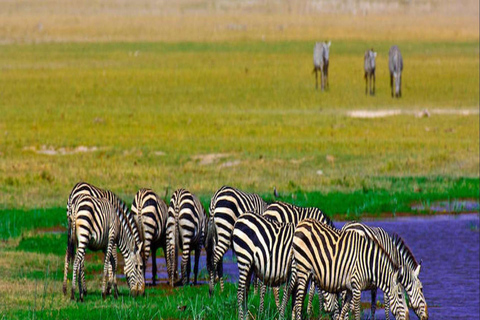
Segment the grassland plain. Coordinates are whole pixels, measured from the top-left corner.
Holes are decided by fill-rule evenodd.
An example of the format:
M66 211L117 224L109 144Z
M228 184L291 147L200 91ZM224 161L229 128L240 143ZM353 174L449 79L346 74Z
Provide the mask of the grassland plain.
M100 301L102 255L88 255L87 280L91 293L84 304L71 303L61 293L65 236L65 201L74 183L82 179L115 191L129 203L140 187L151 187L163 196L182 186L198 194L206 208L214 191L225 183L258 193L271 201L273 186L279 190L281 199L301 205L317 205L336 219L360 218L366 214L415 212L410 205L419 201L427 209L434 200L479 199L479 68L478 1L337 1L298 1L294 3L265 1L201 1L185 0L153 4L148 1L38 1L0 2L0 188L0 319L40 318L97 319L125 318L174 319L236 318L236 286L228 283L226 293L209 301L206 286L170 289L164 287L148 288L146 298L130 299L122 280L120 300ZM315 92L312 71L313 42L332 39L329 91ZM402 100L390 98L387 64L388 48L395 43L401 48L405 62ZM363 52L372 47L378 52L376 97L364 95ZM399 115L368 119L351 117L350 111L394 111ZM275 318L273 298L269 296L266 318ZM249 306L255 316L258 300ZM427 109L431 117L420 116Z

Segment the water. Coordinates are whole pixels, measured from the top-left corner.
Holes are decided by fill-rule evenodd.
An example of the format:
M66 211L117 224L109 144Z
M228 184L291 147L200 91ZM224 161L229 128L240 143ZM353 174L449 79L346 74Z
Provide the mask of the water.
M395 232L402 236L414 254L418 261L423 260L420 278L423 284L430 319L480 319L480 251L480 226L478 214L461 214L459 215L442 215L423 217L403 217L394 219L377 221L365 221L367 225L384 228L390 234ZM238 282L238 269L231 251L229 251L224 258L224 273L230 282ZM165 282L167 277L164 258L157 259L160 282ZM200 263L200 272L203 276L201 283L205 283L205 257L203 251ZM384 309L377 309L376 319L385 319ZM362 302L370 302L370 293L365 291L362 295ZM383 302L383 296L379 289L377 299ZM417 319L416 315L411 311L411 319ZM345 223L335 223L336 227L341 227ZM147 271L151 271L151 265L148 265ZM364 310L366 317L370 310ZM151 279L151 274L147 274L147 279Z

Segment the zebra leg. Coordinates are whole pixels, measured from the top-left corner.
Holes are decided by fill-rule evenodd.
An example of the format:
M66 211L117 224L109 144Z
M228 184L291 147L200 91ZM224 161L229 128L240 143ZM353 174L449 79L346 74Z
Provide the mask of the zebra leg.
M65 297L67 293L67 283L68 277L69 259L69 249L67 248L65 256L64 272L63 289L63 293Z
M182 257L181 268L181 272L182 284L185 285L189 283L189 275L191 270L190 251L190 244L189 242L185 242L183 248Z
M251 265L239 265L239 279L237 295L238 311L238 318L241 320L245 319L244 314L248 310L247 306L248 304L248 293L247 289L249 285L250 280L252 271L251 270Z
M275 302L277 309L281 308L280 307L280 287L273 287L272 289L273 291Z
M85 268L84 263L85 261L84 258L80 265L80 276L82 283L82 287L83 295L86 296L87 294L87 290L85 276Z
M391 91L391 95L392 99L394 97L393 92L393 76L394 75L390 74L390 83Z
M223 261L220 261L218 268L218 276L219 276L221 292L225 291L224 290L223 272Z
M377 288L371 290L371 319L374 320L375 318L376 304Z
M352 301L355 312L355 320L360 320L361 316L360 311L360 306L361 290L355 289L353 289L352 292Z
M111 228L109 234L109 239L107 249L105 254L104 267L104 272L102 284L102 298L105 300L107 294L106 285L107 280L109 276L109 269L113 267L112 266L110 262L114 245L114 232Z
M81 247L77 249L77 251L76 256L74 261L73 270L72 282L71 295L71 300L75 300L75 293L77 278L78 276L78 283L79 287L81 287L81 283L79 275L80 267L84 258L85 252L83 247ZM83 293L81 289L82 288L79 288L81 300L83 301Z
M302 272L297 274L297 287L295 297L295 303L294 307L295 311L295 319L300 320L301 320L303 305L304 298L305 294L306 286L308 282L308 276L306 273Z
M312 314L312 310L313 308L312 304L315 291L315 289L313 281L310 281L309 290L308 302L307 307L307 316L310 318Z
M315 87L317 91L318 89L318 75L317 68L314 68L315 76L315 85L316 83Z
M386 320L389 320L390 318L389 300L388 296L385 293L384 296L384 302L385 316Z
M152 252L151 250L152 264L152 283L154 287L156 284L157 273L157 269L156 254L157 248L153 248ZM144 270L146 270L146 266L145 264Z
M266 290L266 285L262 283L260 285L260 300L259 311L258 313L259 315L263 313L264 305L264 301Z
M347 292L342 292L342 307L339 319L341 320L346 319L347 319L349 310L350 310L350 306L352 298L352 293L349 291L345 291Z
M200 240L195 249L195 253L194 270L194 285L197 285L198 274L199 264L201 249L201 242Z
M373 95L375 95L375 86L376 78L375 73L373 73Z
M110 259L111 268L112 272L112 278L110 279L113 284L114 296L115 299L118 299L118 292L116 276L117 260L116 250L113 252L112 253Z

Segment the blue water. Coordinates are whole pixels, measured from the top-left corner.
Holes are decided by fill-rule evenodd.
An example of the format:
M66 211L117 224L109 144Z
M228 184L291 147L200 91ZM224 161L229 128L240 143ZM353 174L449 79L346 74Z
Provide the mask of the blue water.
M420 278L424 287L424 293L428 306L429 318L433 320L440 319L480 319L480 226L478 214L462 214L460 215L445 215L422 217L404 217L386 220L372 221L364 221L367 225L384 228L390 234L395 232L402 236L414 254L418 261L423 260ZM238 269L231 251L228 251L224 258L224 274L228 280L234 282L238 281ZM166 279L165 264L163 258L159 258L157 262L159 266L159 278ZM376 319L385 319L385 314L382 308L376 311ZM362 301L370 302L370 293L365 291L362 295ZM200 263L200 270L205 269L205 257L203 251ZM383 296L379 289L377 300L383 301ZM334 226L341 228L344 223L337 222ZM364 310L364 317L368 316L370 310ZM416 315L411 311L411 319L417 319ZM151 270L149 265L147 271Z

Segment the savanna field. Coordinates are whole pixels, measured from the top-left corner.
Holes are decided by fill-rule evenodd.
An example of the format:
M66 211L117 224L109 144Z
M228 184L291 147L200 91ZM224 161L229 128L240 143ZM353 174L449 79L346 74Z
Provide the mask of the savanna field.
M317 206L335 221L472 212L478 214L479 188L479 6L477 1L462 1L452 4L446 1L363 1L359 2L299 1L294 3L245 1L203 1L183 0L172 4L161 2L86 1L79 3L25 1L0 2L0 319L52 318L57 319L183 319L237 319L237 283L227 281L225 291L209 299L206 268L200 270L201 285L170 288L162 278L158 286L148 286L144 297L131 298L124 278L119 278L120 298L101 300L103 253L88 254L85 262L88 292L84 303L74 302L62 294L63 266L67 240L66 202L73 185L82 180L113 191L129 205L139 188L150 187L168 202L174 190L183 186L198 196L207 212L214 192L225 184L258 194L268 201L274 201L274 187L279 199L299 206ZM312 56L315 41L331 41L328 90L315 90ZM393 99L390 94L388 50L394 43L400 48L404 61L401 98ZM377 52L376 95L366 95L363 65L364 50L372 48ZM268 293L264 318L278 318L272 293ZM433 209L437 203L463 203L473 203L473 209L455 205L441 210ZM259 295L250 294L249 309L256 319Z

